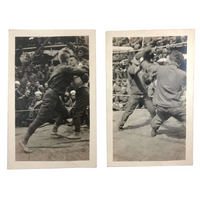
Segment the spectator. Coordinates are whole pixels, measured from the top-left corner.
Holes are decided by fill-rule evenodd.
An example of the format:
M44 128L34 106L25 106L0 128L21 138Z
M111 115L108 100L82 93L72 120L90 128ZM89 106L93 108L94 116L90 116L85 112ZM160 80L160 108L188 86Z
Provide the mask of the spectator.
M82 66L87 65L85 66L89 66L89 64L88 60L84 59L83 56L84 54L82 50L78 50L78 55L77 53L78 59L78 65Z
M38 70L39 66L34 66L33 68L33 72L34 72L37 78L37 80L41 83L39 84L43 84L45 79L44 75L40 70L39 72L39 68Z
M44 85L44 93L47 91L48 87L48 82L45 82Z
M70 93L69 92L65 92L65 93L62 99L63 102L68 111L69 115L69 117L73 118L72 117L73 105L73 102L70 96ZM64 119L64 123L68 122L67 123L67 125L72 126L73 124L73 120L72 120L69 122L67 118L65 121Z
M34 97L34 87L32 87L30 82L28 81L26 85L25 91L28 90L30 90L30 96Z
M120 65L115 65L114 70L116 79L117 78L118 79L122 79L123 77L123 70Z
M128 79L123 79L121 85L122 87L126 87L127 89L129 82L128 84Z
M22 97L18 98L18 106L17 111L15 117L16 125L22 126L24 121L26 121L28 119L29 115L29 107L31 104L33 98L31 97L30 96L30 90L26 90L25 94Z
M31 110L30 115L29 113L29 117L31 120L35 119L38 113L38 109L39 110L42 103L42 93L40 91L36 91L35 94L35 96L33 100L29 109Z
M26 86L28 79L25 77L23 72L22 69L18 69L20 70L18 71L16 81L19 81L20 82L20 86L19 89L20 93L24 94Z
M38 91L39 89L40 84L39 81L36 80L34 84L34 92Z
M25 74L23 75L29 80L27 81L31 81L30 82L33 87L35 83L36 80L37 82L37 78L36 74L35 74L32 72L33 68L33 64L30 64L27 68L27 70Z
M77 91L73 90L70 92L70 96L72 101L70 106L73 107L75 105L76 99L76 92Z
M43 85L39 85L38 88L38 92L39 90L42 94L42 96L45 92Z
M126 108L126 104L127 104L129 98L128 93L126 89L126 87L122 87L120 92L117 96L116 94L115 101L115 106L119 107L119 110L124 110Z
M19 81L15 81L15 96L16 98L21 97L23 96L19 90L20 86L20 82Z
M116 81L114 85L113 86L113 90L114 94L116 94L120 92L121 90L121 83L122 83L121 79L116 79Z
M64 104L65 104L66 107L70 107L70 106L72 102L72 98L71 100L69 92L65 92L65 93L62 99Z
M44 76L44 80L47 81L48 81L47 74L49 70L49 66L47 62L42 70L42 72Z

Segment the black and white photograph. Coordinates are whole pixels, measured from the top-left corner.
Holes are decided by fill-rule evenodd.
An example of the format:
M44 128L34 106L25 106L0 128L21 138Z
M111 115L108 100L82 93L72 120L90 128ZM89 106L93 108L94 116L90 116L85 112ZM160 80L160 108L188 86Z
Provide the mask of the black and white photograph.
M192 86L193 82L191 79L193 72L193 49L191 45L194 39L194 31L190 30L178 30L174 31L161 31L134 33L131 36L131 32L117 34L118 32L107 33L107 47L109 47L107 54L109 61L107 64L107 87L110 97L107 108L112 115L108 120L113 127L108 127L108 145L111 149L108 153L109 161L110 165L123 166L123 161L129 165L143 165L143 163L147 165L171 165L192 164L192 156L191 154L192 144L191 140L192 136L192 130L191 126L192 122L192 98L193 94Z
M95 55L94 51L95 47L95 31L21 31L10 30L10 37L11 47L9 57L14 62L10 62L10 88L14 86L14 90L10 89L10 103L11 109L9 114L14 116L14 121L9 124L15 126L9 130L9 152L8 157L15 165L10 164L10 168L25 168L64 167L95 167L95 107ZM41 165L31 165L34 161L41 162ZM61 166L55 165L61 161Z

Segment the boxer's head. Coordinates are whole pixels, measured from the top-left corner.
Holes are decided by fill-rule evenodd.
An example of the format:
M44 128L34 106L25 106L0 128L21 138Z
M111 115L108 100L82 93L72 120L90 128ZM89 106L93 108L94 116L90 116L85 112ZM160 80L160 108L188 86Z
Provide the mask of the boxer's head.
M78 61L76 56L75 55L71 55L69 59L69 66L74 67L77 65Z
M180 67L180 66L183 62L184 61L184 57L183 57L182 53L177 50L172 50L171 54L168 56L169 61L174 62L178 64L178 67Z
M71 55L73 55L73 51L70 49L66 47L62 49L58 52L58 59L60 62L61 63L68 63L70 56Z

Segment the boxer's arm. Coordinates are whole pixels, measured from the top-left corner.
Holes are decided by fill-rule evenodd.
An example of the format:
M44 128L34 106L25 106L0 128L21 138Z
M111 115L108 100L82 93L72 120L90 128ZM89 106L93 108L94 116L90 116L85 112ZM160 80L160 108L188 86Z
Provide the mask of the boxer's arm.
M128 73L131 75L135 75L140 72L138 71L142 71L140 70L142 69L140 65L138 66L137 66L133 64L131 65L130 65L128 69Z
M73 75L82 76L85 72L86 74L86 70L82 68L78 67L69 67L69 66L65 68L65 72L69 75Z

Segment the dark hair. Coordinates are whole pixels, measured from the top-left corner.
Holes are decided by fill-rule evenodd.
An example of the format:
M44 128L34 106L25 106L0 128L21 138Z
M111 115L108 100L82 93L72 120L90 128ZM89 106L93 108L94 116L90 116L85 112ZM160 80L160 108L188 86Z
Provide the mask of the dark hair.
M182 53L177 50L172 50L171 55L170 53L169 58L170 60L175 62L180 66L184 60L184 58L182 54Z
M62 62L67 62L68 58L69 58L69 54L65 53L62 53L60 56L61 63Z

